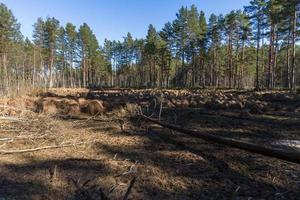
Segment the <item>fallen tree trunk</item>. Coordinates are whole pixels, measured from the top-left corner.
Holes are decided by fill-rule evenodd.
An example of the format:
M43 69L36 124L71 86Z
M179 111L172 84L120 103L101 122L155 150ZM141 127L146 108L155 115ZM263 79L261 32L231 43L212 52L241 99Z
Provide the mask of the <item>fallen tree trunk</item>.
M182 128L178 126L173 125L158 121L159 120L152 119L143 115L141 117L146 120L154 123L166 128L172 129L172 130L196 137L207 141L221 144L226 145L230 147L236 148L248 151L254 153L256 153L267 156L280 159L291 162L300 164L300 152L276 148L272 148L258 145L242 141L214 135L206 133L201 133L197 131L190 130Z

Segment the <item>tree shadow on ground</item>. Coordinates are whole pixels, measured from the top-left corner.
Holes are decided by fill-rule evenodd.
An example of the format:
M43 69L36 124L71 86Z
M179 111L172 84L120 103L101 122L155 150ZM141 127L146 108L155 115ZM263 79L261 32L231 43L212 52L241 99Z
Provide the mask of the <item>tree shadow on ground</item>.
M36 196L45 197L46 200L47 198L44 194L44 193L48 193L49 191L48 187L43 184L42 182L38 181L32 181L20 180L20 178L13 179L13 178L6 177L5 175L1 175L0 178L0 198L3 199L13 199L17 197L17 199L32 199L32 197ZM45 191L42 194L41 191ZM27 195L30 194L30 197Z
M113 169L102 160L84 159L59 159L35 160L29 159L29 161L24 164L8 164L0 166L2 173L0 180L1 185L0 187L1 197L10 199L76 199L80 200L85 199L101 199L101 190L104 197L106 192L108 194L109 185L116 184L109 178L116 173ZM89 197L97 195L97 198L89 198Z
M267 178L263 178L264 174L275 174L284 169L294 172L299 167L284 165L277 168L273 164L280 166L280 161L269 160L259 156L250 156L237 150L233 150L220 145L213 145L198 139L192 138L179 133L173 133L169 130L149 125L145 127L137 125L123 131L110 131L113 129L107 129L108 133L96 127L90 128L94 133L109 134L120 139L140 138L137 142L126 145L117 142L109 143L104 140L93 145L94 155L102 155L106 159L86 159L78 158L58 159L36 160L28 157L25 164L1 164L0 189L3 198L42 199L104 199L103 194L112 199L120 199L124 193L131 179L136 176L137 180L131 192L131 199L246 199L250 197L257 199L293 199L299 196L300 186L296 184L291 185L296 182L283 171L281 180L290 182L289 184L273 183ZM51 178L51 174L56 167L58 180ZM81 125L84 129L89 127L89 123ZM123 175L119 175L129 171L133 167L133 172ZM83 186L88 180L90 185ZM79 124L73 126L79 129Z
M154 177L159 176L164 176L163 174L167 174L165 178L171 180L178 181L179 185L167 183L163 186L167 187L165 193L167 199L197 199L201 198L216 199L225 199L253 197L258 198L277 198L274 194L278 194L281 199L298 196L299 185L294 188L285 187L284 185L278 185L267 181L258 177L254 177L256 173L261 175L275 169L270 166L270 161L264 165L261 163L260 156L249 157L238 162L238 158L242 158L242 155L238 156L239 152L235 152L237 159L230 157L226 158L222 152L232 150L220 145L213 146L195 138L189 138L181 134L172 134L169 130L159 129L143 131L133 131L114 133L124 137L125 136L132 137L137 136L146 138L145 143L132 146L117 146L98 143L99 151L103 153L107 153L111 156L116 155L122 159L129 159L140 163L142 170L138 175L144 179L149 181L141 184L142 190L147 192L151 186L157 185L154 180L149 180L148 176ZM238 170L231 166L231 162L238 164L242 169L246 165L257 165L250 171L246 171ZM151 175L144 172L153 168L161 170L165 173L159 174L155 169ZM193 154L192 158L181 157L181 154L189 153ZM201 144L196 148L195 143ZM285 196L280 194L286 191Z

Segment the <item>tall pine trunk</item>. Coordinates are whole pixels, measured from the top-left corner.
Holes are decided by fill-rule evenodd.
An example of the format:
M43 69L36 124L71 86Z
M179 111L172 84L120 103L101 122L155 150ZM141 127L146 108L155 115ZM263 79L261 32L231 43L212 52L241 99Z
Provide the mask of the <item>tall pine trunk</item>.
M8 92L9 85L9 81L7 67L7 54L5 51L2 55L3 71L3 84L5 92Z
M291 66L291 70L290 87L293 89L295 89L295 64L296 48L296 39L297 23L297 17L296 8L295 6L293 15L292 36L292 53Z
M232 35L233 34L229 33L228 40L228 62L229 78L229 88L232 88L232 74L233 76L232 69L233 62L232 53Z
M285 86L286 88L290 88L290 36L291 32L290 34L291 31L289 27L287 42L286 57L286 65L285 80Z
M212 79L212 85L215 89L216 85L216 60L215 62L216 58L216 49L214 45L213 46L213 64Z
M51 49L50 58L49 70L50 72L49 87L52 88L53 86L53 72L54 58L54 51L55 50Z
M33 64L32 79L32 88L35 88L35 81L36 77L35 79L36 75L36 59L35 52L35 48L33 48Z
M277 54L278 48L279 32L277 28L275 42L274 53L274 57L273 72L273 88L277 87L276 86L277 74L276 70L277 68L277 56L278 52Z
M255 88L258 90L260 88L259 81L259 58L260 42L260 20L258 20L257 25L257 38L255 39L257 39L256 43L257 41L256 54L256 83Z
M271 25L269 47L269 55L268 72L267 85L268 89L271 89L273 86L273 77L272 72L273 74L274 61L274 57L273 59L274 53L274 47L275 31L275 27L273 20L271 20Z
M84 88L86 88L86 62L85 53L85 49L86 48L82 47L82 65L83 63L82 69L82 73L83 83L82 83Z
M240 70L239 85L238 87L239 89L244 88L243 80L244 74L244 65L245 49L245 42L243 39L242 44L242 50L241 61Z

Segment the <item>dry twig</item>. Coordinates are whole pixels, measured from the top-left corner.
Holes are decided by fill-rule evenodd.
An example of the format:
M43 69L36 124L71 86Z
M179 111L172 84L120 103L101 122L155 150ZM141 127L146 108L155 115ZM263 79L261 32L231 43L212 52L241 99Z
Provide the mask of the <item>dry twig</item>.
M137 169L136 171L135 165L136 164L132 165L128 171L122 173L115 176L116 177L118 177L133 173L136 173Z
M129 186L123 198L123 200L127 200L131 190L136 180L136 177L134 177L130 182Z
M2 116L1 115L0 120L14 121L22 121L25 119L15 117L7 116Z
M75 147L75 146L87 144L89 142L80 142L78 143L68 144L58 145L48 146L33 148L29 149L25 149L9 150L0 150L0 154L9 154L24 153L33 152L42 150L51 149L60 148L71 147Z

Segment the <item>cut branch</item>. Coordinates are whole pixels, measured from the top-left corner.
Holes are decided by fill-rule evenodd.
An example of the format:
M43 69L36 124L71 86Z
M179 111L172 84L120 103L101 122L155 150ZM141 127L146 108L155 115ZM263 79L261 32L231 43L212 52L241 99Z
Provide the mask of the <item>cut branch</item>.
M9 154L24 153L33 152L42 150L51 149L61 148L70 147L75 147L75 146L87 144L87 142L78 142L80 143L68 144L59 145L47 146L34 148L30 149L14 150L0 150L0 154Z
M55 116L61 119L68 120L80 120L91 121L89 120L93 121L106 122L111 122L115 120L118 120L118 118L107 119L99 118L95 118L94 116L92 117L87 117L72 115L57 115Z
M19 140L34 139L34 140L39 139L43 139L47 137L47 135L40 135L42 136L32 135L27 136L23 135L18 136L12 137L0 138L0 142L3 141Z
M136 180L136 177L134 177L130 182L129 186L123 198L123 200L127 200L133 186Z
M13 117L7 116L2 116L1 118L0 116L0 120L14 121L21 121L24 119L20 118Z

